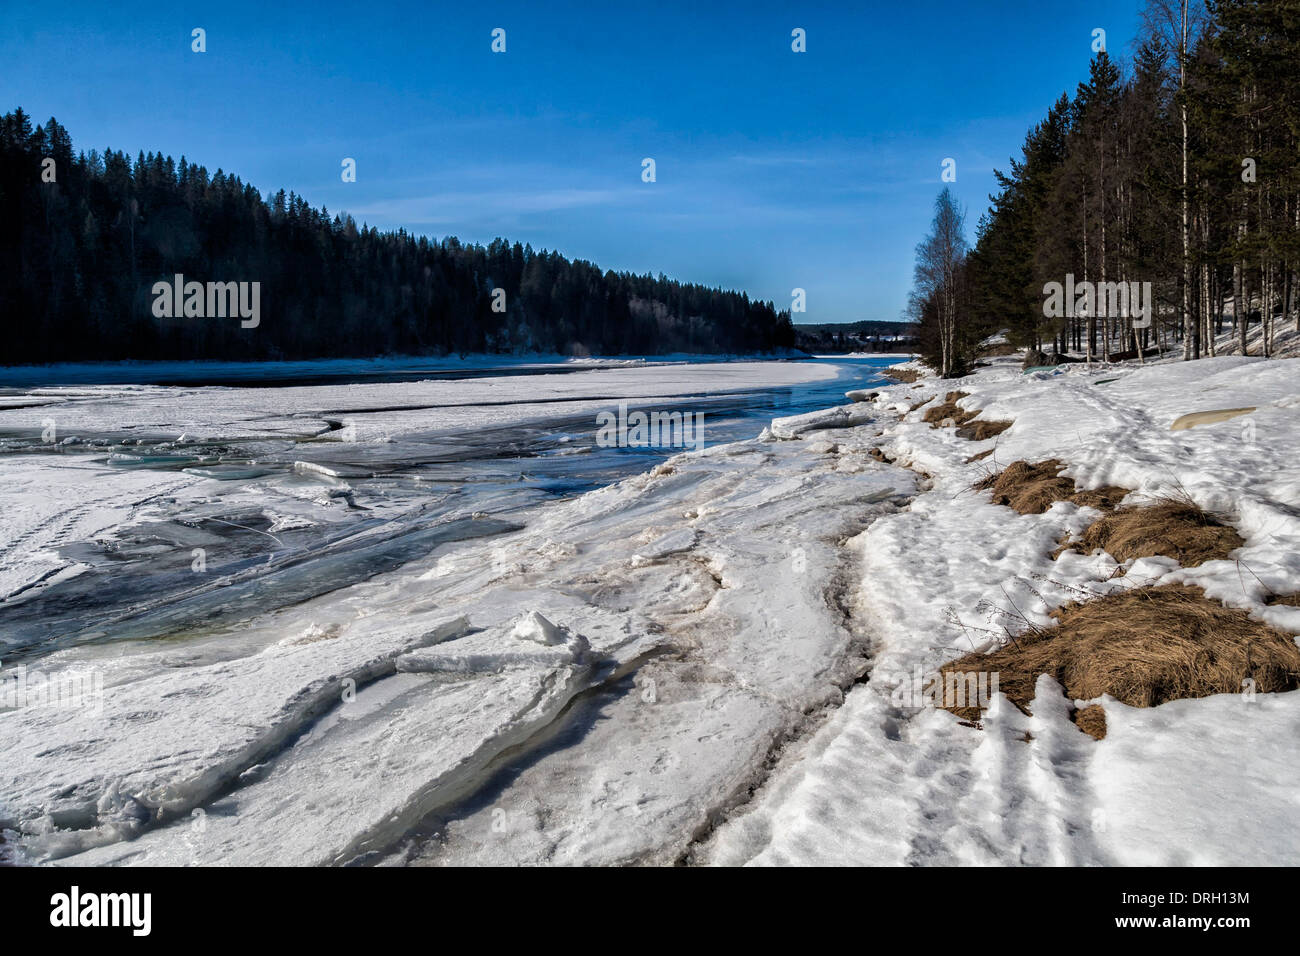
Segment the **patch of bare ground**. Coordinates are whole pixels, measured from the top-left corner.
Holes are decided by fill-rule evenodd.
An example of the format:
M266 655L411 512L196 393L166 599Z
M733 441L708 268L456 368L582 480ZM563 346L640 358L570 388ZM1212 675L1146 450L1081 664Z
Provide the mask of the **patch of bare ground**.
M992 454L995 449L990 448L980 452L976 453L965 460L965 463L968 464L982 460Z
M894 366L883 369L881 373L902 383L912 383L918 381L922 376L920 372L916 370Z
M1265 603L1271 606L1283 606L1300 607L1300 593L1286 595L1274 595L1269 597Z
M1212 560L1224 559L1246 543L1236 531L1217 516L1202 509L1190 500L1163 498L1152 503L1119 508L1097 520L1078 538L1064 543L1062 547L1088 554L1102 549L1120 563L1133 559L1160 555L1175 559L1184 567L1193 567Z
M915 411L932 401L934 399L927 397L913 404L909 408L909 412Z
M976 416L977 412L969 411L961 408L957 403L961 398L967 397L969 393L961 391L951 391L944 397L943 402L928 409L923 417L923 421L937 428L949 422L956 425L961 425Z
M974 420L958 428L956 434L962 438L975 441L982 441L1000 434L1012 426L1013 422L1008 420Z
M1014 422L1002 420L995 421L975 420L979 412L963 409L956 403L962 398L967 397L968 393L961 391L951 391L946 395L941 403L927 410L923 417L923 421L930 424L932 428L956 426L958 436L965 439L979 441L996 436L1011 426ZM926 403L922 402L909 409L914 411Z
M997 675L997 689L1027 713L1040 674L1050 674L1073 700L1089 700L1108 694L1133 707L1151 707L1174 700L1241 692L1249 679L1257 692L1272 693L1295 690L1300 684L1300 650L1291 636L1251 618L1245 610L1230 608L1207 598L1200 588L1178 584L1135 588L1068 605L1053 612L1057 626L1020 635L993 653L967 655L941 668L944 682L975 674ZM1104 714L1087 707L1072 716L1081 729L1099 739L1105 732ZM978 707L946 707L967 722L979 720Z
M1077 490L1073 480L1058 473L1066 466L1058 458L1036 463L1021 460L1011 463L1003 471L989 475L974 485L976 490L990 490L995 504L1006 505L1021 514L1041 514L1057 501L1066 500L1081 506L1090 506L1105 510L1112 509L1128 494L1129 489L1113 486L1090 490Z
M1098 703L1071 711L1070 717L1079 729L1098 740L1102 739L1106 736L1107 728L1104 709Z

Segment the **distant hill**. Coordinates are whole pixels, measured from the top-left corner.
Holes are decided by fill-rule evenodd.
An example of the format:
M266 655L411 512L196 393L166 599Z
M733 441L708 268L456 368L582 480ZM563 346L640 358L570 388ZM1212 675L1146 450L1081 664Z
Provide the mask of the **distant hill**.
M826 352L873 351L878 352L906 352L915 350L918 325L914 323L901 321L866 320L852 323L831 323L794 325L796 347L805 351Z
M122 151L74 153L70 134L53 119L35 129L22 109L0 116L0 315L9 320L0 349L0 364L158 359L243 361L468 353L589 355L770 352L794 345L789 313L740 293L648 275L603 270L593 263L498 239L486 246L376 230L281 191L267 197L232 174L151 152L132 159Z

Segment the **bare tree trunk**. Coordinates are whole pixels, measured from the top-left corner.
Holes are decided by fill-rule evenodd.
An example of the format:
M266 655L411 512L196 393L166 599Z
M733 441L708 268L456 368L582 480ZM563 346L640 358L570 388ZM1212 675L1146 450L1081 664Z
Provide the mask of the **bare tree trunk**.
M1203 303L1204 325L1207 348L1207 354L1212 357L1216 354L1215 329L1213 324L1210 279L1210 269L1208 264L1202 264L1201 271L1202 275L1201 296Z
M1145 365L1142 345L1139 343L1138 331L1132 320L1131 310L1126 298L1126 305L1124 321L1128 324L1129 332L1138 358L1139 364ZM1127 286L1128 277L1127 273L1121 273L1121 282Z
M1242 259L1242 293L1244 310L1242 318L1243 324L1241 333L1242 339L1243 355L1249 354L1247 350L1247 338L1252 301L1249 272L1246 267L1246 262Z
M1297 197L1296 210L1294 214L1293 221L1294 228L1300 232L1300 197ZM1296 331L1300 334L1300 310L1298 310L1296 316Z
M1283 295L1283 314L1282 319L1284 325L1294 308L1294 278L1290 262L1283 262L1283 280L1284 284Z
M1095 309L1090 310L1087 317L1088 323L1086 362L1090 368L1096 349L1096 334ZM1088 238L1086 214L1085 210L1083 238L1083 280L1088 281Z
M1226 299L1226 291L1217 267L1216 268L1211 271L1212 278L1213 298L1215 307L1214 324L1214 333L1217 341L1217 335L1222 334L1223 317Z
M1107 194L1105 178L1105 146L1103 134L1099 152L1099 175L1098 182L1100 238L1099 274L1102 285L1106 282L1107 268ZM1101 301L1095 300L1094 312L1101 310L1102 343L1103 362L1110 363L1110 322L1109 309L1101 308Z
M1191 283L1190 239L1188 192L1188 144L1189 136L1186 101L1186 72L1188 33L1188 0L1181 0L1181 29L1178 53L1179 63L1179 81L1182 146L1181 200L1183 273L1182 308L1184 335L1184 360L1191 358L1192 319L1189 304Z
M1243 356L1248 354L1247 333L1248 316L1243 306L1245 278L1244 273L1244 263L1239 255L1233 262L1233 293L1234 323L1238 334L1240 349ZM1243 218L1238 224L1238 236L1239 240L1244 237L1246 226Z
M1272 312L1273 290L1273 267L1266 255L1261 258L1261 295L1262 299L1261 316L1261 331L1262 337L1261 354L1266 358L1271 357L1272 351L1272 331L1273 323Z

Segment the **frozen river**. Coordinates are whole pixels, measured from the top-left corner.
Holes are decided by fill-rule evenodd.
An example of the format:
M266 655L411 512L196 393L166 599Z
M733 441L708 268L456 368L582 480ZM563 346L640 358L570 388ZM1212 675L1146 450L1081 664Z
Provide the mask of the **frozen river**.
M13 370L0 383L0 658L12 664L80 643L151 639L184 639L387 572L448 542L513 530L519 510L546 500L568 498L650 468L682 447L603 447L596 440L598 414L619 409L702 414L706 446L755 436L770 419L842 403L845 389L872 384L890 358L835 358L802 362L527 366L431 369L409 364L286 363L255 387L230 385L250 379L247 366ZM132 370L142 380L185 384L147 385L119 381Z
M12 779L0 803L0 859L102 863L324 863L515 859L672 860L717 807L759 774L772 742L862 673L862 636L844 620L844 538L912 493L911 473L876 463L862 442L751 441L774 419L845 404L844 391L876 383L885 360L629 364L580 369L472 369L470 376L313 383L311 369L276 387L102 383L12 383L0 396L0 631L5 683L27 697L0 708L0 757ZM620 410L702 415L705 447L615 447L598 440L600 423ZM480 847L474 806L522 761L554 779L523 785L534 802L510 797L513 840ZM625 792L597 829L558 826L552 812L579 786L577 820L609 800L614 781ZM70 707L31 695L52 687L75 689ZM451 817L467 825L464 842L445 842ZM873 420L870 403L851 406L854 424ZM497 833L500 806L483 807ZM563 745L563 767L543 758Z

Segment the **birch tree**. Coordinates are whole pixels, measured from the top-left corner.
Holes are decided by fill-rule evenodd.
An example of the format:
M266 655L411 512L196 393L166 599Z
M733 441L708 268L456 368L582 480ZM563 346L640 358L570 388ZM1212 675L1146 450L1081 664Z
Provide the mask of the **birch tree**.
M916 248L915 295L919 300L931 302L937 315L941 360L940 374L945 377L953 375L958 365L956 348L958 308L960 298L959 279L966 255L966 244L964 236L964 212L946 186L935 201L935 214L930 233Z

